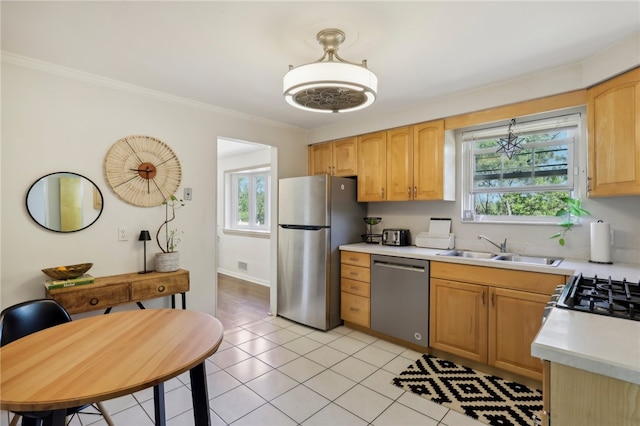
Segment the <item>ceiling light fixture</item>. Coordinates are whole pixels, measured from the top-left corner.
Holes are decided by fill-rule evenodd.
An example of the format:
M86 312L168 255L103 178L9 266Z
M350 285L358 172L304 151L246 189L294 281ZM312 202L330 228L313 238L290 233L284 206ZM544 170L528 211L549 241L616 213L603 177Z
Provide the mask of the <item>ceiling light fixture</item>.
M315 62L295 67L291 65L283 80L283 93L287 102L294 107L313 112L335 113L353 111L365 108L374 103L377 95L377 88L378 80L375 74L368 69L366 59L360 65L343 60L337 53L339 46L345 39L345 33L338 29L324 29L317 34L317 40L323 46L324 52L323 56Z

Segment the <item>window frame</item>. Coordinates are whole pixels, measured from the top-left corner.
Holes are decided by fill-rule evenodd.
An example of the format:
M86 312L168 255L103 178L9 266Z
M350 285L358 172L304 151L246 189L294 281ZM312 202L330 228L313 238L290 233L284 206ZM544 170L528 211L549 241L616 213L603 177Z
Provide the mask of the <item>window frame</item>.
M461 222L470 223L529 224L557 224L558 219L555 215L543 216L488 215L475 214L474 194L479 193L533 192L528 186L525 191L509 190L496 191L474 190L474 158L473 141L490 139L494 135L507 135L509 121L482 125L458 130L462 148L461 163ZM569 143L567 163L567 184L562 186L539 186L540 190L545 191L551 190L568 191L570 196L574 197L579 196L581 190L579 181L580 147L584 143L586 114L583 108L575 108L568 110L558 111L529 116L525 118L520 118L514 130L516 135L533 131L542 131L546 128L552 129L548 124L557 120L562 123L568 123L561 127L576 125L573 142ZM536 143L540 146L557 144L553 141ZM475 133L475 138L471 135Z
M224 175L225 183L225 198L226 202L225 215L225 232L234 233L249 233L270 234L271 220L271 168L268 164L244 169L225 171ZM245 225L238 223L238 181L242 178L249 178L249 223ZM255 221L256 213L256 198L255 179L259 177L265 177L264 188L264 225L256 225Z

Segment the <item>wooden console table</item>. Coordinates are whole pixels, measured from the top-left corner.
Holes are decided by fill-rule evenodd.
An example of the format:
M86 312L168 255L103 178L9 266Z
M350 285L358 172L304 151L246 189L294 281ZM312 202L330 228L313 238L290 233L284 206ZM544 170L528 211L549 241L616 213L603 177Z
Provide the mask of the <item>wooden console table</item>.
M94 283L64 288L45 290L46 297L58 301L70 314L74 314L103 309L108 313L112 307L129 303L137 303L140 308L144 308L142 301L165 296L171 296L172 308L175 308L175 295L179 293L182 295L182 308L186 310L186 292L190 290L189 271L181 269L174 272L152 272L144 274L132 273L102 277L96 277Z

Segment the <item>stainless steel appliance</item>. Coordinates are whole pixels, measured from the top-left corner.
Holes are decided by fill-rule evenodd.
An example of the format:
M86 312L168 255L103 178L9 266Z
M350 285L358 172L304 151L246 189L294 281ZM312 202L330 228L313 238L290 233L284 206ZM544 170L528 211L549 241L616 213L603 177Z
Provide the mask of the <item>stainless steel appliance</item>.
M406 246L410 244L409 229L384 229L382 236L382 244L385 245L402 246Z
M565 286L556 303L556 307L609 316L640 321L640 282L629 282L625 279L621 280L612 280L611 278L585 277L580 274L571 277Z
M378 255L371 255L371 329L428 348L429 336L429 261L425 260Z
M277 310L279 315L297 322L322 330L326 330L340 325L340 255L338 247L343 244L359 242L362 229L362 217L366 216L365 205L357 202L356 180L323 175L288 178L279 180L278 255Z

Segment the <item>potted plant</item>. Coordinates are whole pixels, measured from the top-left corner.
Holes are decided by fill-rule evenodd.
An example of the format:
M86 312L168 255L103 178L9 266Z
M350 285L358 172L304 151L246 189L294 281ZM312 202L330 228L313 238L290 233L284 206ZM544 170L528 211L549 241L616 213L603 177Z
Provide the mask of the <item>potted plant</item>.
M161 251L162 252L156 253L155 268L156 272L171 272L179 269L179 253L176 249L181 240L180 239L181 232L176 229L169 229L169 223L176 219L176 210L185 205L182 199L178 199L175 195L171 195L171 197L162 202L165 207L165 219L156 232L156 241ZM160 236L164 229L164 245L161 241Z
M562 229L561 231L551 236L550 238L558 238L558 241L561 246L565 246L565 235L567 231L570 231L577 222L577 219L583 216L588 216L591 214L582 208L580 199L568 197L564 197L560 200L565 203L565 206L559 209L556 213L556 217L564 217L564 220L558 224Z

